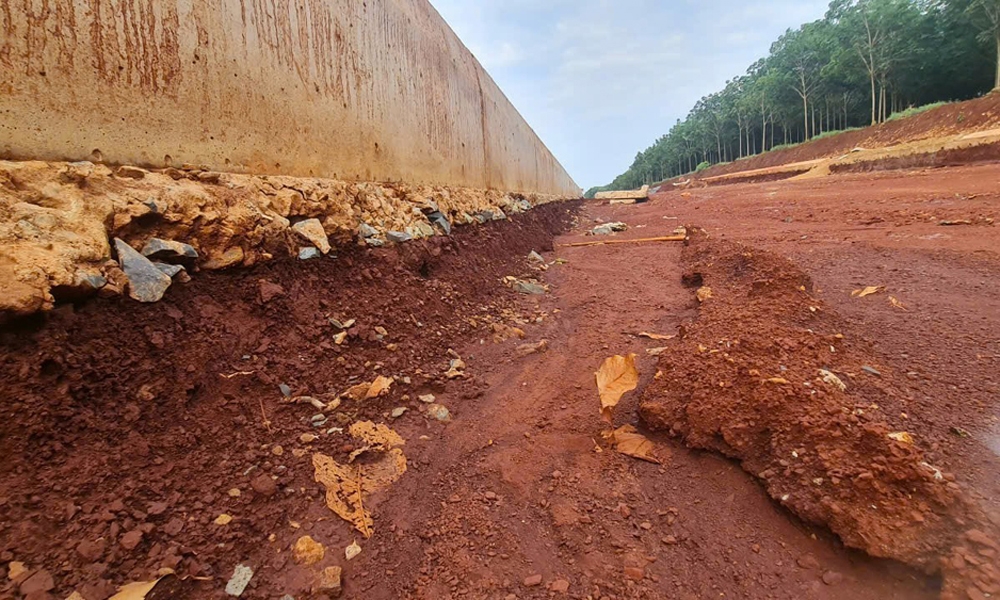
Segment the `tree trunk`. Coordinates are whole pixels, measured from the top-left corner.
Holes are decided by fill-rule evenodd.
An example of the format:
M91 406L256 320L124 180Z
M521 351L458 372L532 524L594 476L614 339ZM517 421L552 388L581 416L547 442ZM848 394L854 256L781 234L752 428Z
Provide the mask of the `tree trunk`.
M997 62L995 76L995 81L994 90L1000 90L1000 27L995 27L995 37L997 52Z
M807 95L802 96L803 101L804 113L804 140L808 139L809 123L809 115Z

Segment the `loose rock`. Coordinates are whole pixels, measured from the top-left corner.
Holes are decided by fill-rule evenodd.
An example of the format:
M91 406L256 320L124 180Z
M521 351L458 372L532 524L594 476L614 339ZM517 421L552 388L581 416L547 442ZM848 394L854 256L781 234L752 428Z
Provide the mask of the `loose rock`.
M542 575L537 574L526 577L523 581L524 587L534 587L540 585L542 581Z
M342 590L342 568L338 566L332 566L323 569L314 587L314 592L321 593L325 593L331 596L339 596Z
M46 569L40 569L27 578L20 584L19 591L25 596L30 596L33 594L41 594L51 591L55 586L52 575Z
M251 487L258 493L267 497L271 496L277 492L277 486L274 480L267 474L261 473L251 481Z
M151 260L155 260L168 263L178 263L191 264L195 262L199 256L196 250L190 245L180 242L155 238L151 238L143 247L141 253Z
M174 265L157 262L153 264L163 273L169 277L172 278L185 271L184 267L180 265Z
M299 538L292 547L293 557L296 563L308 566L318 563L325 557L325 547L310 536L306 535Z
M327 235L320 221L316 218L312 218L297 222L290 228L303 238L310 242L323 254L327 254L331 249Z
M450 412L447 407L439 404L432 404L427 407L427 414L431 417L439 421L446 422L451 420Z
M128 280L129 297L141 302L155 302L161 299L163 295L172 282L171 278L159 270L151 261L120 239L114 238L115 245L120 265Z
M225 590L228 595L237 597L241 596L249 583L254 573L250 567L240 564L235 567L233 575L226 585Z
M591 235L609 235L615 232L627 231L628 225L622 222L612 222L599 225L591 230Z

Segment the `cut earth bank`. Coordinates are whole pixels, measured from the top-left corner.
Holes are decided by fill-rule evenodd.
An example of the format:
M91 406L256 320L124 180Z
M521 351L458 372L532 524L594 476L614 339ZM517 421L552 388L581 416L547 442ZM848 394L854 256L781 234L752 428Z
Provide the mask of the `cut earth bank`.
M10 392L2 418L2 564L28 569L4 585L12 595L31 580L54 597L102 598L117 586L173 569L194 598L221 598L238 564L254 571L242 598L311 597L326 569L340 568L344 596L374 598L845 598L984 598L996 593L997 462L988 445L995 430L997 340L1000 336L996 242L986 225L947 229L937 221L993 211L996 166L880 177L833 177L836 184L787 182L666 194L635 206L549 204L509 220L456 229L452 235L382 248L346 246L335 260L277 260L242 270L202 273L149 306L115 297L62 308L4 328L0 380ZM372 537L330 511L329 487L316 481L316 453L346 465L361 447L359 473L379 459L350 429L365 421L389 425L405 442L406 471L386 489L362 496ZM593 372L608 355L638 353L639 385L614 411L615 425L641 424L640 413L663 434L647 433L659 465L620 455L604 436ZM711 236L685 247L675 243L574 247L552 245L579 241L665 236L682 222L702 223ZM626 222L628 230L609 239L583 236L601 222ZM325 546L316 563L295 552L305 535ZM549 293L520 295L503 283L536 279ZM869 558L807 520L827 525L848 544L897 561ZM350 392L387 377L371 397ZM868 285L887 287L860 299L850 292ZM362 553L348 561L344 551L356 541ZM981 312L961 318L972 302Z
M167 261L191 268L213 270L236 266L248 266L283 256L314 257L354 241L373 246L450 233L451 226L498 220L562 197L538 194L512 194L466 188L396 184L351 183L329 179L243 175L208 171L194 166L151 171L131 166L110 167L88 162L64 163L0 161L0 319L50 309L59 301L75 300L99 292L111 296L125 292L126 278L112 258L112 240L118 238L137 251L146 249L151 239L187 244L181 252L161 252ZM154 272L152 300L171 282ZM177 276L173 268L166 275Z

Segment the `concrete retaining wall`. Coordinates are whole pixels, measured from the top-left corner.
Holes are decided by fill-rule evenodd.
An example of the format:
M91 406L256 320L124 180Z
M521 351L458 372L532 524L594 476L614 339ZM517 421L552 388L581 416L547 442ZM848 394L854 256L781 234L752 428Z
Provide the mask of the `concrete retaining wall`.
M0 0L0 156L13 159L90 160L158 167L195 163L220 171L324 177L358 181L395 181L578 196L577 186L427 0Z

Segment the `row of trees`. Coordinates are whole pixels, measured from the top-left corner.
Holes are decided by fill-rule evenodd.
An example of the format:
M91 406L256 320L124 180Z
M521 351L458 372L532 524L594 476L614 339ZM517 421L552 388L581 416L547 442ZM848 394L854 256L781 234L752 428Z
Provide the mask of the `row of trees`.
M697 170L708 164L725 162L770 150L779 145L802 142L824 133L883 122L897 111L940 101L972 98L1000 86L1000 0L833 0L824 18L786 32L772 46L768 56L754 63L745 74L729 81L723 90L700 99L685 119L679 121L650 147L637 155L632 166L609 185L588 190L588 196L605 189L631 189Z

